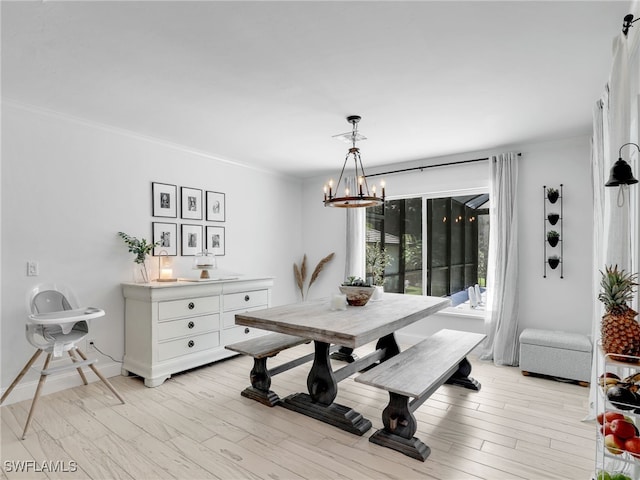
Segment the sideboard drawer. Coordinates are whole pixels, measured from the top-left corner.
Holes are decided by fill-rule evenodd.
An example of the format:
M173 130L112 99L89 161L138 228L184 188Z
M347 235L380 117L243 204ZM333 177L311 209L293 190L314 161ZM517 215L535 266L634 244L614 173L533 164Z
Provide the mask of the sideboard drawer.
M229 294L224 294L224 311L227 311L255 307L261 305L268 305L268 290L254 290L256 291L251 291Z
M159 302L158 307L158 319L161 321L188 316L201 315L219 312L219 296L211 296L209 297L199 297L188 299Z
M219 332L212 332L205 334L191 336L158 344L158 360L162 361L183 355L190 354L208 349L217 347L220 343Z
M263 330L257 328L243 326L239 326L223 330L224 341L225 344L231 344L266 334L267 332Z
M220 319L219 314L212 314L202 316L190 317L159 323L158 332L158 340L161 341L183 336L194 335L214 330L219 330L220 326Z
M244 308L239 310L226 312L222 316L222 320L223 328L227 328L235 326L235 315L238 313L243 313L251 311L259 310L267 307L267 305L262 305L257 307L249 308Z

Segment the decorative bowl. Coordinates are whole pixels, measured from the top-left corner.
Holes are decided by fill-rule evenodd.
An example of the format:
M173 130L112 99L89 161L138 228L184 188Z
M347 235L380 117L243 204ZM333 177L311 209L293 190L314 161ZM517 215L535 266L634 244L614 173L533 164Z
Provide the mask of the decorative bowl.
M352 306L362 306L366 305L369 300L374 292L375 288L371 286L346 286L342 285L339 286L340 292L346 295L347 299L347 303Z

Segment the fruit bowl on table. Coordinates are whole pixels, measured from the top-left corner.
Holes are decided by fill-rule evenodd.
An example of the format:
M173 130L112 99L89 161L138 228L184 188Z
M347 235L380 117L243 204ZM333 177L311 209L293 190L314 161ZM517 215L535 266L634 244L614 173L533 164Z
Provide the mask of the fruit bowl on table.
M352 286L341 285L339 288L342 294L346 295L347 299L347 303L352 306L362 306L366 305L375 291L375 287L369 286Z

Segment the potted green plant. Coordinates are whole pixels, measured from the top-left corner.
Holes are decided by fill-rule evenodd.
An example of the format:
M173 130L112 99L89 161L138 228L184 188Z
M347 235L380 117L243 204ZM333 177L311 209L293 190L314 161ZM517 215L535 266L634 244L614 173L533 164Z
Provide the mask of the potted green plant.
M160 242L148 243L146 239L143 238L140 240L123 232L118 232L118 234L124 241L130 252L135 254L134 263L136 264L135 277L137 281L138 277L143 283L149 283L149 273L146 264L147 257Z
M386 251L385 248L380 246L379 241L374 244L367 244L366 249L366 262L368 273L371 277L375 290L372 300L381 300L384 289L384 274L386 266L390 263L391 257Z
M342 294L346 295L347 303L352 306L364 306L369 300L376 289L360 277L350 276L339 288Z
M558 221L560 217L559 214L555 213L549 213L547 216L547 218L551 225L555 225Z
M547 261L548 261L549 266L553 269L557 268L560 262L560 258L556 255L551 255L553 256L549 256Z
M552 231L547 232L547 240L551 247L555 247L558 243L560 238L560 234L556 231L554 230L550 230Z
M559 192L557 189L553 188L548 188L547 191L547 197L549 201L553 204L558 200L559 196Z

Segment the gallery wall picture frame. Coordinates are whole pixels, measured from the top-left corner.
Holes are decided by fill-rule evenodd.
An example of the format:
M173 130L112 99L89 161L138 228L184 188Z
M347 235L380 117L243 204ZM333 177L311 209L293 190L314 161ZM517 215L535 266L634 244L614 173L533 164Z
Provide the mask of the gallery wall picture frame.
M182 242L181 252L182 256L194 256L204 250L203 239L203 229L202 225L186 224L181 224Z
M196 220L203 220L202 205L202 190L188 187L181 187L181 216L183 219Z
M157 182L152 182L152 216L157 217L162 217L177 218L177 185L166 184Z
M152 222L153 239L153 243L160 242L158 246L154 247L153 252L153 256L159 256L161 251L166 251L168 256L177 256L179 239L177 233L177 223Z
M207 210L206 217L206 221L222 222L226 222L226 193L210 191L206 191L206 206Z
M217 256L225 256L225 227L215 226L206 226L206 248L208 252L213 254Z

